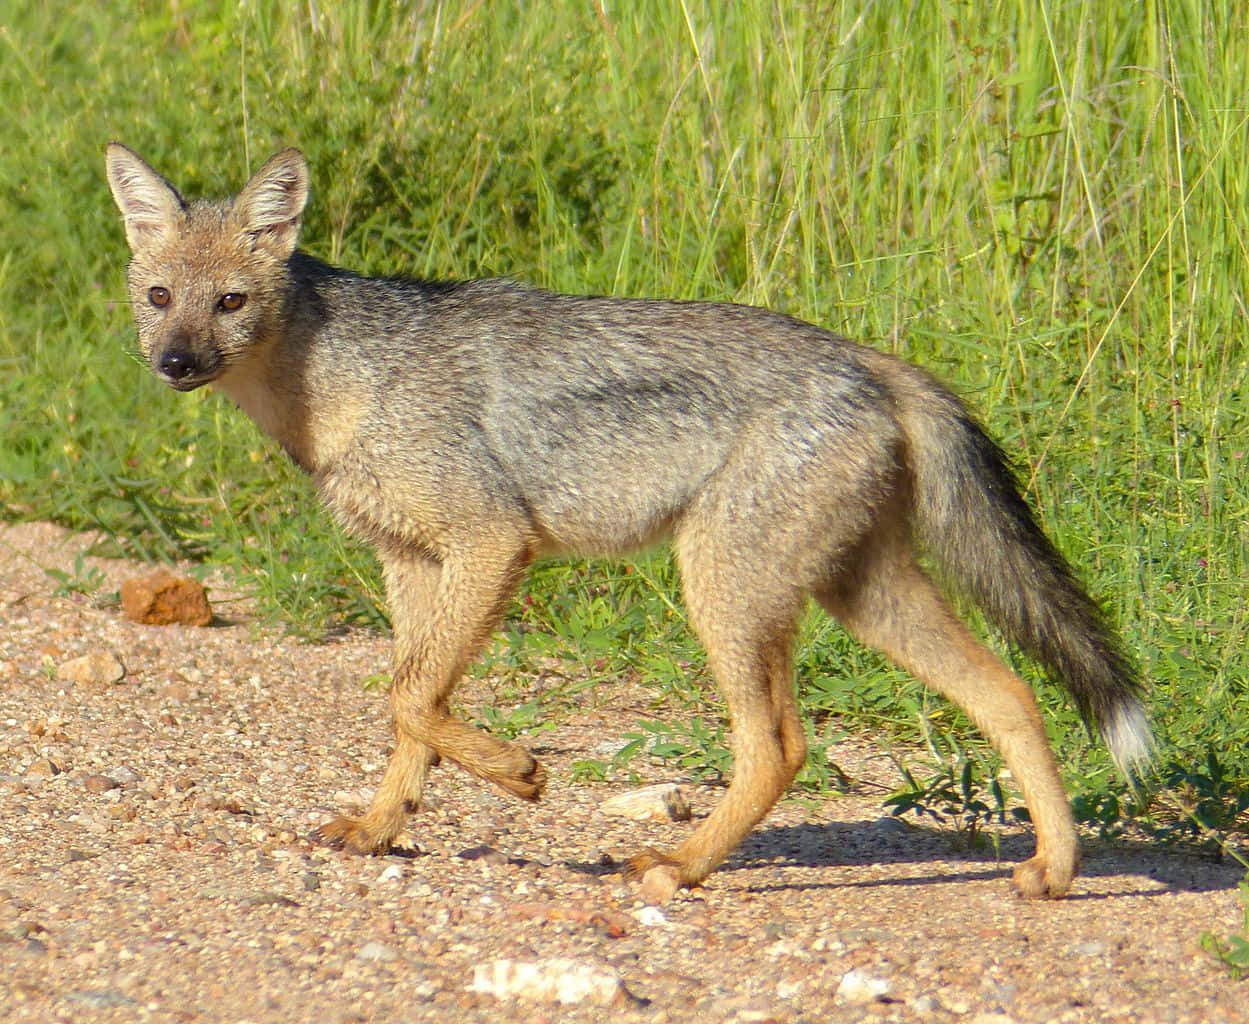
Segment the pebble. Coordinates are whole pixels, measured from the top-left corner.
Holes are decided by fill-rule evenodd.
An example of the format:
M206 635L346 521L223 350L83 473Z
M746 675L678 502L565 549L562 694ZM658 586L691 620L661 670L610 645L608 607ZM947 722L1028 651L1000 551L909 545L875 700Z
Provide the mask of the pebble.
M120 787L121 783L107 775L99 774L91 774L84 777L82 781L83 786L90 794L102 794Z
M676 868L665 863L648 869L644 874L639 889L639 897L648 904L666 904L673 898L680 887L680 878Z
M804 987L802 981L795 981L783 980L777 983L777 997L784 1000L790 1000L800 995Z
M461 859L472 861L482 861L491 865L500 865L508 863L507 855L496 849L487 845L481 845L462 850L456 855Z
M880 818L870 824L869 831L883 837L904 836L910 832L910 827L900 818L891 815Z
M838 1002L860 1004L874 1002L887 996L892 987L888 980L873 976L855 967L846 973L838 986L835 997Z
M666 927L670 923L667 917L658 907L649 905L639 909L634 916L643 927Z
M136 1006L135 1001L121 992L114 990L94 990L90 991L76 990L65 994L66 1001L73 1002L88 1008L101 1010Z
M357 959L368 962L393 962L399 959L400 953L392 947L377 941L372 941L361 947L357 954Z
M617 1005L634 1001L617 972L605 964L561 958L539 961L498 960L475 966L470 991L500 999L519 998L537 1002L571 1005L588 1004L606 1006Z
M97 650L62 662L57 669L57 679L79 685L107 686L121 681L125 675L125 667L112 652Z
M677 784L659 784L618 794L607 799L600 806L601 813L628 818L632 820L662 822L691 820L691 810L684 790Z
M62 773L62 767L49 758L39 758L30 764L25 773L26 777L31 780L45 780Z
M120 786L131 786L140 781L141 778L137 772L125 765L119 765L105 773L108 778L115 782Z

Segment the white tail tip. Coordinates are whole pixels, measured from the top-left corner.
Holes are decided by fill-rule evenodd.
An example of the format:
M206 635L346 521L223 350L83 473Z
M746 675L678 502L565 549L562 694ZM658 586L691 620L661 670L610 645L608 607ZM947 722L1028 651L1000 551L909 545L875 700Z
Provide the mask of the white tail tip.
M1101 734L1119 770L1130 779L1152 761L1155 745L1153 734L1145 711L1138 701L1132 699L1119 705L1102 723Z

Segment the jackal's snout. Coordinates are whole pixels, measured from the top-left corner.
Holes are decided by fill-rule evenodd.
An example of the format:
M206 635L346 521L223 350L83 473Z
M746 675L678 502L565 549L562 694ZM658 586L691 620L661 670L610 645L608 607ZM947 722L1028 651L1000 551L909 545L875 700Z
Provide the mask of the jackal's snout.
M175 335L151 354L152 369L162 381L179 391L191 391L211 381L221 374L222 359L212 351L199 351L187 335Z

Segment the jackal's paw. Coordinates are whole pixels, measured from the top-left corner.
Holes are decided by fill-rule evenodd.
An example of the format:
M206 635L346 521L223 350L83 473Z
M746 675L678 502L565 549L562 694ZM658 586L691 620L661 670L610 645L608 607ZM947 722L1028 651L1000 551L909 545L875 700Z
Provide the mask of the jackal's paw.
M525 800L536 801L540 798L547 781L547 774L543 766L530 755L528 751L518 745L508 744L506 755L499 763L491 766L490 778L507 791Z
M314 830L311 835L313 841L321 844L359 854L368 855L382 854L388 851L391 845L391 840L384 836L375 835L362 820L343 816L338 816Z
M644 902L655 905L665 904L673 898L678 890L691 884L685 880L685 874L678 860L672 856L649 848L630 859L625 870L625 877L638 884L638 895Z
M1013 874L1013 885L1020 896L1031 899L1044 898L1061 898L1067 894L1076 871L1076 863L1067 863L1061 866L1041 856L1037 856L1017 866Z
M656 867L664 867L671 868L680 873L680 862L672 855L648 846L638 854L630 858L625 866L624 875L627 880L637 881L643 878L647 872Z

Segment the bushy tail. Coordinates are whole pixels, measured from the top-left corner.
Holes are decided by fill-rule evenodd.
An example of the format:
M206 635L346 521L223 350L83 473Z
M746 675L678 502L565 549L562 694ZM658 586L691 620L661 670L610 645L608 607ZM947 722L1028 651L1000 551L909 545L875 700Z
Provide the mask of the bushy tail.
M971 597L1006 637L1039 662L1068 690L1085 721L1096 726L1120 770L1128 777L1149 760L1152 749L1151 731L1140 698L1142 687L1135 670L1096 604L1076 579L1069 565L1042 531L1025 501L1005 455L953 395L931 382L918 388L913 380L899 399L898 412L909 447L916 524L922 543L954 585Z

